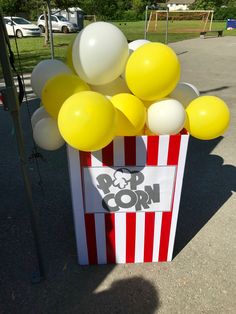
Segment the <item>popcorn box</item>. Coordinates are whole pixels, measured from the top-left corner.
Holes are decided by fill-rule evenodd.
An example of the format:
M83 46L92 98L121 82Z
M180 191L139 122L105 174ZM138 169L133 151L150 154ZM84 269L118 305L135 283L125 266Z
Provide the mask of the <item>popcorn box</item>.
M189 135L184 131L183 134L173 135L122 137L116 137L113 142L101 150L94 152L82 152L68 146L68 158L74 219L79 265L118 263L137 263L171 261L173 252L184 171Z

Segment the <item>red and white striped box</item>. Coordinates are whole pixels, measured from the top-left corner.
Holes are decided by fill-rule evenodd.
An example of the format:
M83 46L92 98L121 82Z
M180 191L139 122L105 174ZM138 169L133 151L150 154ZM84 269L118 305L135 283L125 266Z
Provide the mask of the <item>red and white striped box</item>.
M174 243L182 185L189 136L187 133L175 135L125 137L118 137L106 147L101 150L92 153L88 152L81 152L68 146L68 155L75 228L79 265L118 263L134 263L172 261Z

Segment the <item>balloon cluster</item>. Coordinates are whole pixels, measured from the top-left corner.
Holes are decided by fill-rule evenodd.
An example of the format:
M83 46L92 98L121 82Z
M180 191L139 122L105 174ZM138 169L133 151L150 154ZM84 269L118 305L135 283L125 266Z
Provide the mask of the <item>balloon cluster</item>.
M67 54L67 65L58 60L49 60L41 61L33 70L31 80L33 90L42 100L43 107L38 109L32 117L33 133L36 144L45 149L54 150L63 145L64 141L75 148L84 151L93 151L101 149L110 143L115 136L123 136L177 134L185 127L193 137L206 140L221 136L228 126L230 117L229 109L224 101L214 96L201 96L196 88L191 84L180 82L180 63L176 54L169 46L159 43L152 43L146 40L136 40L128 44L127 40L122 32L112 24L104 22L96 22L83 29L69 46Z

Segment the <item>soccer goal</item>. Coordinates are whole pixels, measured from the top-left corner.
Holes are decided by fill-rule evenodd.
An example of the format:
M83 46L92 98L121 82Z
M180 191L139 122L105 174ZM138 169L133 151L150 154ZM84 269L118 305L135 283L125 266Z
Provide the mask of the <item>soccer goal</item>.
M167 32L167 23L168 25L168 33L187 33L202 32L211 31L214 12L213 10L196 10L180 11L158 10L150 11L149 19L147 24L146 33L157 32Z

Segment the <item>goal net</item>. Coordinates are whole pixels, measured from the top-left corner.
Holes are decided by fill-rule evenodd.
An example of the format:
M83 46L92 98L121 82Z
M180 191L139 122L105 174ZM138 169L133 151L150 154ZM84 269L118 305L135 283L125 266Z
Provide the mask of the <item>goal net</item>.
M190 33L207 31L211 30L213 18L214 10L198 10L178 11L156 10L151 10L150 13L148 22L146 32L165 32L166 28L167 20L168 22L168 33Z

